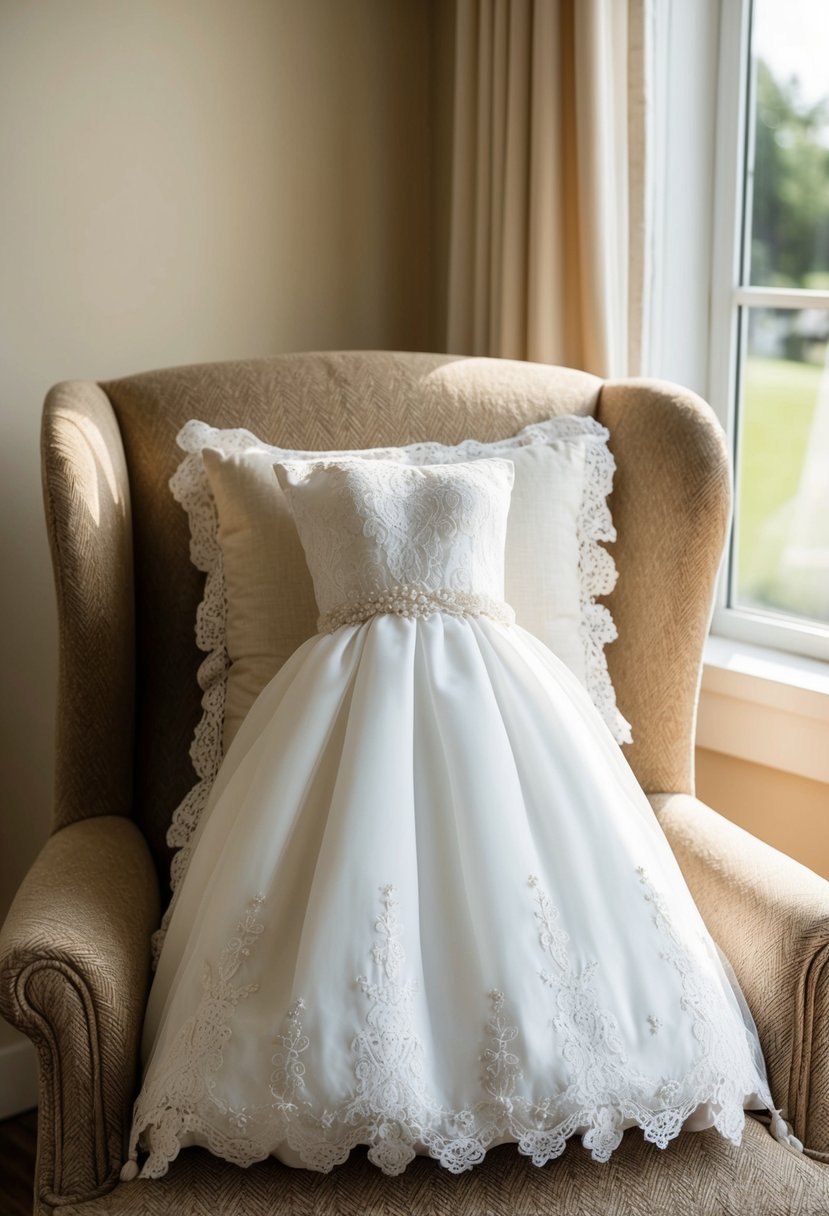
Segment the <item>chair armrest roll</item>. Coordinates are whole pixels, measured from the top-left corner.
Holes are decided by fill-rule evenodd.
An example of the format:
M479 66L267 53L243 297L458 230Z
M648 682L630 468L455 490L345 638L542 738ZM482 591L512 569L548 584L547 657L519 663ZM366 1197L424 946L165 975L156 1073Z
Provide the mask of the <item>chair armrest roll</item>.
M69 825L50 838L22 884L0 933L0 1008L5 1017L33 1040L39 1055L39 1147L36 1191L44 1205L80 1201L109 1188L117 1180L135 1085L141 1029L149 980L150 935L159 920L158 880L144 838L133 822L120 816L101 816Z
M657 794L649 798L676 855L690 889L712 935L731 962L758 1027L773 1096L786 1113L809 1155L829 1162L829 883L786 855L759 840L687 794Z

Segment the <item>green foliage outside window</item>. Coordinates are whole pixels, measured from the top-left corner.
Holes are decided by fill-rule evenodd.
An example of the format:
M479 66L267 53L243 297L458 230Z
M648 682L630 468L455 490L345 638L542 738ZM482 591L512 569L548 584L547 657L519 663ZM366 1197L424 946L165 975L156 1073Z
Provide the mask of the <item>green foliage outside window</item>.
M736 601L739 605L829 624L829 448L829 311L803 298L802 308L775 308L761 303L744 308L737 489ZM829 291L829 71L825 96L813 88L808 102L796 77L785 77L760 56L755 59L753 175L747 182L749 236L746 250L751 287Z
M757 60L755 151L751 253L751 283L764 286L829 290L829 111L829 99L808 105L802 100L797 80L777 81L765 60Z

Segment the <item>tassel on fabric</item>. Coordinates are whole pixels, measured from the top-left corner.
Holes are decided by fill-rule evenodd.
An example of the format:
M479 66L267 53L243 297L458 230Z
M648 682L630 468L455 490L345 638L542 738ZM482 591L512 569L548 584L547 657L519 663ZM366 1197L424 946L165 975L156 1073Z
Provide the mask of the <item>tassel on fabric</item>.
M138 1176L139 1172L139 1168L135 1153L133 1152L121 1168L120 1175L121 1182L129 1182L135 1180Z
M803 1144L793 1133L791 1127L783 1117L783 1111L771 1109L771 1117L770 1130L775 1139L782 1145L797 1153L803 1153Z

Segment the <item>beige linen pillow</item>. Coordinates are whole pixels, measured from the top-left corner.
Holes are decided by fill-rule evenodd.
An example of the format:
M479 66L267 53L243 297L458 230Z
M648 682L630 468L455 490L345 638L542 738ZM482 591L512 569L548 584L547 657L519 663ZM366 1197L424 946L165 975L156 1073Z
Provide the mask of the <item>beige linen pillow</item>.
M279 486L273 468L274 460L267 452L229 453L208 449L202 455L218 517L217 539L221 552L226 604L225 642L229 663L224 711L223 742L226 751L259 692L297 648L316 632L317 609L312 582L303 551L284 493Z

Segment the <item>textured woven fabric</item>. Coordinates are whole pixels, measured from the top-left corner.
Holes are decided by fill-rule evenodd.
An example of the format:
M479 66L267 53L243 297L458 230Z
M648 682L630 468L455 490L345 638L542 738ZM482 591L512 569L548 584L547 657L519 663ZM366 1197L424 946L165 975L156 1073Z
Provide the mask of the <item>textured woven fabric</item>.
M628 753L646 790L690 791L692 778L693 722L703 640L728 509L728 470L723 442L709 409L691 394L656 382L607 382L565 369L435 356L354 354L299 356L153 372L104 386L69 383L50 393L43 422L46 507L58 589L61 649L55 834L25 882L0 936L0 1002L4 1014L38 1043L42 1070L37 1211L52 1212L51 1198L89 1197L114 1182L122 1155L147 983L148 937L158 918L157 880L139 831L114 815L134 812L164 876L170 857L163 839L172 809L193 782L187 751L200 712L193 621L202 581L187 557L187 523L166 487L178 458L174 436L188 417L250 427L274 443L314 448L502 437L553 413L595 413L610 428L618 472L611 504L621 537L614 549L621 577L609 602L621 634L607 652L621 707L638 741ZM683 1137L664 1156L632 1134L609 1165L598 1168L576 1144L552 1170L536 1171L505 1146L471 1176L447 1178L425 1160L396 1182L376 1177L357 1159L332 1179L286 1170L270 1162L243 1172L188 1150L164 1182L142 1190L132 1183L94 1201L69 1203L63 1212L216 1214L483 1213L649 1214L827 1213L827 1169L779 1147L763 1128L750 1122L742 1149L733 1150L712 1132ZM816 1153L829 1147L829 1028L826 969L829 904L820 880L687 798L656 799L667 832L710 929L731 959L758 1023L775 1088L786 1094L798 1133Z
M625 753L645 791L693 791L693 732L700 681L702 648L709 624L714 586L729 518L730 496L729 465L724 435L710 407L692 393L658 381L632 380L605 383L597 417L609 428L617 469L610 505L619 540L612 548L620 577L609 603L621 640L608 648L608 665L621 710L632 724L634 741Z
M663 1153L634 1133L628 1133L610 1163L597 1166L579 1145L571 1143L562 1159L538 1170L508 1145L491 1151L484 1163L471 1173L450 1177L434 1162L420 1157L404 1175L391 1179L378 1174L360 1151L330 1176L289 1169L271 1160L244 1170L224 1165L198 1149L185 1150L165 1179L122 1185L108 1198L60 1209L62 1216L290 1216L558 1216L782 1216L824 1216L829 1209L829 1172L779 1146L759 1123L748 1118L742 1145L736 1149L712 1131L683 1135Z
M57 590L60 668L57 731L55 827L99 814L130 814L131 799L134 699L124 691L132 688L134 679L133 564L129 483L118 429L107 398L96 384L70 382L55 386L46 399L42 429L44 501Z
M691 797L676 796L651 799L709 930L733 966L758 1027L773 1093L778 1104L785 1108L807 1150L829 1163L829 884L807 868L761 842Z
M116 1179L123 1151L124 1122L129 1116L138 1063L138 1045L149 980L149 935L159 916L158 888L145 840L132 822L122 816L98 816L71 825L52 835L21 886L0 934L0 1006L4 1015L32 1038L40 1054L38 1189L44 1197L86 1195Z

